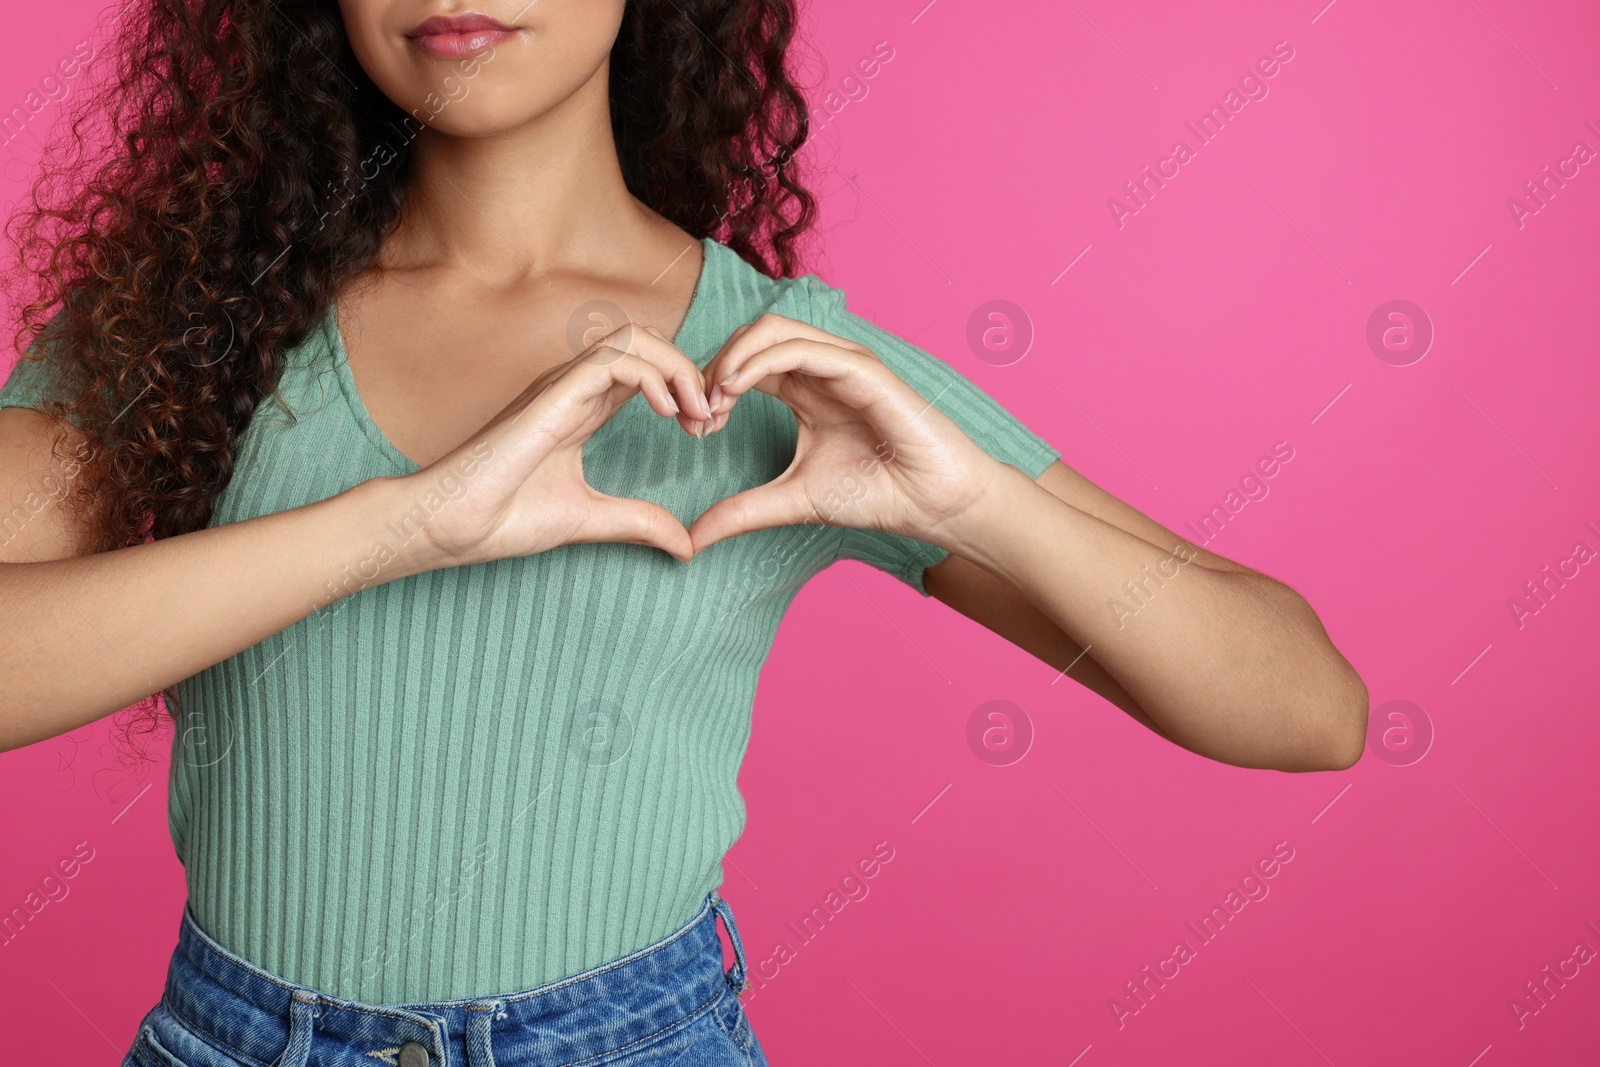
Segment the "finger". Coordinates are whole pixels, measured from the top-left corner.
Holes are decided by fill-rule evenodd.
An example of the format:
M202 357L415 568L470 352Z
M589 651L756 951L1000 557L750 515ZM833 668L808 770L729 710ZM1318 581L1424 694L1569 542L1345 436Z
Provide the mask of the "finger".
M734 398L753 388L774 394L778 385L772 379L785 374L799 373L823 386L826 392L851 407L859 409L887 395L889 383L884 376L893 374L879 361L870 355L811 339L793 338L756 351L731 355L714 386L722 397Z
M718 541L752 531L805 522L817 518L800 483L786 473L775 480L748 490L742 491L715 503L693 522L688 531L696 554Z
M871 350L857 342L831 333L810 323L768 311L751 322L736 328L712 358L711 363L726 359L733 353L763 348L783 340L799 337L867 352ZM707 379L714 382L718 377L708 373Z
M518 442L534 442L545 436L552 442L545 448L583 442L597 427L591 403L602 399L607 409L604 418L608 418L636 392L643 392L651 408L663 416L674 416L680 411L659 369L644 359L627 353L616 353L615 358L606 357L594 361L576 360L571 362L532 399L519 408L498 431L498 438L515 452ZM606 356L596 348L592 354Z
M705 392L703 375L699 367L687 360L671 360L669 354L669 361L676 370L668 377L681 408L676 417L679 425L687 433L699 440L711 431L710 421L713 413ZM642 328L658 340L667 341L666 335L651 325Z
M643 329L664 347L649 346L649 351L658 354L666 365L662 369L673 386L682 410L693 419L706 420L713 414L706 396L705 380L702 370L679 349L660 331L651 325ZM642 349L639 353L643 358L650 358L650 354Z
M640 371L640 390L653 410L664 416L674 417L681 414L682 409L678 400L674 397L671 383L654 367L650 365L649 369Z
M639 357L654 365L672 385L680 409L694 418L709 419L711 412L705 398L704 378L701 369L655 327L627 323L603 337L578 358L583 361L607 363L616 360L616 353L623 352Z
M626 353L604 367L612 372L614 381L621 387L617 407L631 397L631 389L644 394L648 403L658 414L682 417L692 415L692 401L696 399L697 378L682 379L681 370L679 380L674 380L658 361L637 353ZM679 397L691 402L687 407ZM691 363L689 369L699 372Z
M713 432L712 420L700 420L692 419L680 414L677 420L685 432L697 439L702 439Z
M616 542L642 544L661 549L683 562L687 562L694 556L694 545L688 532L672 513L659 505L639 499L612 496L592 490L592 503L586 514L581 528L573 543L596 542Z
M700 369L656 328L628 323L601 338L580 356L578 362L606 365L619 361L624 354L644 360L657 368L668 383L673 394L674 413L681 428L692 436L703 437L712 413L705 395L703 374ZM664 414L656 403L652 401L652 407Z
M664 416L678 416L682 410L659 367L643 357L618 350L601 351L602 346L590 346L590 359L577 358L540 376L484 426L477 441L492 446L510 477L525 477L555 449L580 445L635 392L643 392L651 409ZM604 417L596 421L594 402L604 400Z
M751 354L786 340L798 338L837 346L869 356L874 356L869 348L805 322L769 312L735 330L708 362L704 372L705 379L713 388Z
M612 414L636 392L642 393L650 407L660 415L671 417L680 414L682 409L674 396L671 385L660 367L655 363L632 353L621 353L616 359L598 365L600 371L608 375L613 384L622 388L613 391ZM584 368L594 368L597 364L585 364Z

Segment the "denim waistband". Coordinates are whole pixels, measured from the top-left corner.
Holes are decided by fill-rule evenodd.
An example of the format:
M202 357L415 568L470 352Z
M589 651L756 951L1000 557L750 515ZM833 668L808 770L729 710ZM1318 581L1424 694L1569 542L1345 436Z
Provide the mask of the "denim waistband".
M456 1000L378 1006L347 1000L281 979L230 952L203 931L186 905L163 999L181 1024L245 1060L275 1067L305 1067L314 1041L344 1046L369 1063L397 1063L401 1047L413 1041L425 1047L430 1063L490 1067L495 1063L568 1064L628 1048L712 1005L728 986L737 994L747 987L746 957L727 902L712 890L699 912L672 934L629 955L558 981L519 992ZM733 965L724 973L716 921L720 915L735 953Z

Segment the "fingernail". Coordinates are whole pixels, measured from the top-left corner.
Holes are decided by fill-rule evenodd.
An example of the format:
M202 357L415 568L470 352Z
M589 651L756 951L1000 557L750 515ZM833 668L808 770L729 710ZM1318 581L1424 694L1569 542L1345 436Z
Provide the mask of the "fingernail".
M731 373L721 380L720 385L725 386L729 385L738 377L739 371Z
M666 399L674 415L680 413L680 408L674 397L669 394Z
M702 439L704 435L706 422L699 420L693 421L693 431L697 440Z
M713 386L708 401L710 408L714 411L722 401L725 395L720 384Z

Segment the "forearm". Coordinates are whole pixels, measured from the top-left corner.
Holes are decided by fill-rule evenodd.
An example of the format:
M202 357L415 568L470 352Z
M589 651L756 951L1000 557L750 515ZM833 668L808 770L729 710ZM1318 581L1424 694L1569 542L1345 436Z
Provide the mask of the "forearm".
M1333 646L1312 609L1292 588L1253 572L1212 569L1185 560L1182 545L1157 546L1065 503L1013 468L1002 464L982 499L949 522L932 537L949 551L978 563L1023 591L1055 625L1079 643L1177 743L1208 757L1241 766L1304 770L1347 765L1360 755L1368 695L1357 674Z
M413 489L401 479L375 479L326 500L290 510L115 551L46 562L0 564L0 602L8 606L0 623L0 751L61 734L137 701L257 643L358 589L426 569L417 553L402 552L379 567L371 566L376 542L394 540L383 527L405 515Z

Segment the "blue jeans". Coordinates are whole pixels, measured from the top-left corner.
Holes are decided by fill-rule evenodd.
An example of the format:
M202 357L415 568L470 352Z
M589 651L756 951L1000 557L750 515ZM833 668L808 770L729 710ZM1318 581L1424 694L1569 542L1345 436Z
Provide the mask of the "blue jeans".
M505 995L402 1005L371 1005L336 998L281 979L228 952L200 929L186 906L162 999L144 1018L122 1067L489 1067L634 1067L767 1067L766 1060L737 996L746 986L746 957L727 902L712 890L699 914L671 935L628 956L544 986ZM716 922L719 915L728 931L736 962L724 973Z

